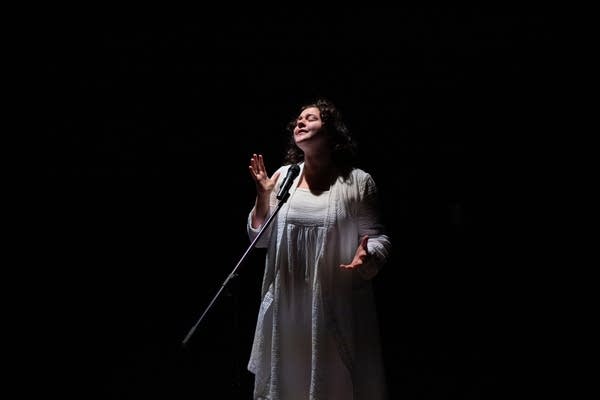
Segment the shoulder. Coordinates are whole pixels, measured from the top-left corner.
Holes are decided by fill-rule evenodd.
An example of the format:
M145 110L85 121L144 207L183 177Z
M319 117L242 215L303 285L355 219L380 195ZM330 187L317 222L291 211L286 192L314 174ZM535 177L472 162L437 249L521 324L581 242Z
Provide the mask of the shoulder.
M290 169L291 167L296 166L300 167L301 168L303 167L303 163L293 164L293 163L291 164L285 164L280 167L280 170L286 171Z
M279 180L282 181L286 176L291 167L296 164L284 164L286 165L282 165L274 171L274 174L278 172L280 173ZM301 166L299 163L298 165L301 167Z
M370 173L362 169L358 168L353 168L344 176L339 178L338 181L340 188L346 188L341 190L347 190L363 192L365 190L370 191L375 189L375 183Z
M369 177L370 177L370 173L360 168L359 168L356 167L351 170L350 175L358 179L365 179Z
M372 176L370 173L360 168L353 168L350 172L349 176L349 180L354 184L361 186L374 184Z
M275 172L277 172L286 173L291 166L291 164L287 164L285 165L281 165L277 168Z

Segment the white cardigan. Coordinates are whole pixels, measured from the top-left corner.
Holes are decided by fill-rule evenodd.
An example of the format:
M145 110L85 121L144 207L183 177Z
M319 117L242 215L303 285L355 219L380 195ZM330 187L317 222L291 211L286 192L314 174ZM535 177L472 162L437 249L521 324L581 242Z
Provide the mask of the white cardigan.
M317 277L323 307L318 308L314 311L322 314L327 322L327 328L333 336L343 361L349 371L353 384L354 400L378 400L386 398L385 378L380 343L379 328L371 279L388 260L391 244L379 220L376 186L371 176L361 169L353 169L347 179L338 178L330 188L327 216L325 223L326 236L318 258ZM255 374L255 398L266 395L267 386L271 379L271 369L266 355L271 342L269 337L267 341L262 333L264 315L276 300L273 296L277 261L289 203L289 198L256 244L257 247L268 247L261 293L261 304L248 369ZM362 235L368 235L368 253L374 256L371 263L354 271L341 271L338 265L351 263ZM274 212L278 204L276 194L290 165L279 168L280 179L271 195L269 212ZM250 239L254 240L262 227L254 229L251 225L252 210L248 217L247 228ZM295 193L304 165L300 163L301 170L290 190L290 199ZM329 332L319 332L320 336Z

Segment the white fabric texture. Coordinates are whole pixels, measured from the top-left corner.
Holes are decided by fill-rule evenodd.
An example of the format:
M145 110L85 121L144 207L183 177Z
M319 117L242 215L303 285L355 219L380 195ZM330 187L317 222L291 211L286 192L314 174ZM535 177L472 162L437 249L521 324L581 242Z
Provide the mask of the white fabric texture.
M268 247L261 293L261 301L248 368L255 376L254 398L277 400L312 399L382 400L386 398L386 388L375 303L370 279L388 259L391 244L380 223L377 208L377 193L375 183L369 174L359 169L354 169L347 179L338 178L329 190L316 195L297 187L302 170L290 190L290 196L257 243L257 247ZM362 235L369 235L368 252L373 255L371 265L359 271L341 270L338 265L351 262ZM248 234L252 241L261 229L251 227L251 212L248 218ZM271 197L271 213L277 208L276 187ZM288 165L279 169L282 177L286 175Z

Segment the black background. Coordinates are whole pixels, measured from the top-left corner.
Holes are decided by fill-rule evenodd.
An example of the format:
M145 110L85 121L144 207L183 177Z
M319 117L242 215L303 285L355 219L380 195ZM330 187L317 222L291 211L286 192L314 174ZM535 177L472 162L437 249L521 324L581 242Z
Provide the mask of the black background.
M42 120L46 126L39 175L48 184L40 188L44 201L36 206L42 245L36 248L45 260L37 290L42 296L36 338L31 343L45 362L34 367L52 376L51 385L64 394L115 399L178 398L251 398L252 377L246 370L258 304L264 252L254 250L183 350L181 342L247 248L246 218L254 200L254 187L246 169L252 153L262 153L271 172L281 164L286 137L282 127L298 112L298 106L320 94L337 103L360 145L361 167L373 175L381 193L384 221L393 240L393 258L374 281L391 399L500 399L507 387L520 380L528 362L527 327L532 323L527 294L531 267L527 256L514 256L526 245L529 226L519 209L521 187L526 187L532 144L553 122L552 97L557 88L550 71L558 38L551 33L553 21L545 10L461 7L345 8L333 11L306 5L285 9L226 9L154 18L84 11L75 18L54 18L39 29Z

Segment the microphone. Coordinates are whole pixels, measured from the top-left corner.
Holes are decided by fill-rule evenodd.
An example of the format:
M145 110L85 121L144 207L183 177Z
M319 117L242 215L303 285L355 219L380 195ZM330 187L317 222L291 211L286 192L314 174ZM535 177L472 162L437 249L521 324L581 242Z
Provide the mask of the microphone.
M281 200L286 197L291 186L294 180L298 175L300 171L300 167L296 164L292 164L289 168L286 176L283 182L277 195L277 200Z

